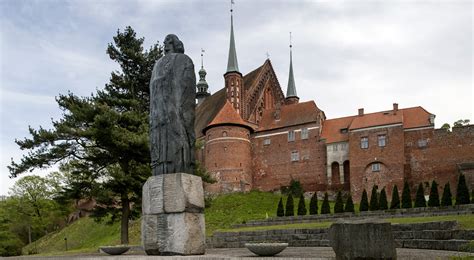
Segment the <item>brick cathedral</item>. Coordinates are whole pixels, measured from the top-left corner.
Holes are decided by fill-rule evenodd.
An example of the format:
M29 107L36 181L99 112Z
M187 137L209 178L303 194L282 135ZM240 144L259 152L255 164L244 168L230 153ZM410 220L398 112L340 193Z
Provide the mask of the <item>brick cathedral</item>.
M227 69L224 75L224 88L210 95L205 78L207 72L201 67L198 84L195 131L200 146L196 157L217 182L213 184L206 184L205 189L207 193L245 192L254 189L266 191L277 191L282 186L288 186L292 179L298 180L306 191L349 191L358 201L364 188L369 192L374 184L381 188L385 187L390 197L395 183L401 192L404 181L408 181L413 192L421 181L427 188L433 179L438 182L440 189L449 181L454 192L460 171L464 173L470 189L474 188L474 125L453 128L453 132L434 128L435 115L421 107L401 108L395 103L385 111L366 113L361 108L356 115L339 118L328 119L314 101L299 102L293 72L291 46L290 53L289 81L284 95L269 58L256 69L244 75L239 70L234 38L233 21L231 16L230 44Z

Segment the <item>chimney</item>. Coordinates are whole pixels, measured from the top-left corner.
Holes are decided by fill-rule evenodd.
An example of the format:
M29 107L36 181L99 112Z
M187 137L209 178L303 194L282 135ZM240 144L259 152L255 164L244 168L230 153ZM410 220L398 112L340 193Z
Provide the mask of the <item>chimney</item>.
M395 115L398 110L398 103L393 103L393 112Z
M364 108L359 108L358 110L358 114L359 116L363 116L364 114Z

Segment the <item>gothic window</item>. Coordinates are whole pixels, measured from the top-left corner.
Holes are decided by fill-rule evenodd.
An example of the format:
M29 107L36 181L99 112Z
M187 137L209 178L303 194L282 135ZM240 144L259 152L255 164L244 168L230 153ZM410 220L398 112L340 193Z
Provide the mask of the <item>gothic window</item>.
M299 152L297 151L292 151L291 154L291 159L292 163L294 161L299 161Z
M362 137L361 140L361 148L363 149L367 149L369 147L368 138L369 137Z
M301 139L308 139L308 128L302 128L301 131Z
M288 133L288 142L296 141L295 140L295 134L294 130L290 130Z
M386 135L378 135L378 145L379 147L383 147L386 146Z

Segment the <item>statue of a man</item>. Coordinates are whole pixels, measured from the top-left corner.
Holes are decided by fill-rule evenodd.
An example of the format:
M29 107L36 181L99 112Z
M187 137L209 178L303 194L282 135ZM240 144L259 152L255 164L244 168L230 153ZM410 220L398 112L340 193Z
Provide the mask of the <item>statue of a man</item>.
M164 49L165 55L158 60L154 66L150 83L150 141L152 169L152 175L158 175L172 173L194 173L195 158L194 154L195 144L194 124L195 118L195 102L196 90L195 86L196 82L193 62L188 56L184 54L184 48L183 44L175 34L168 34L164 41Z

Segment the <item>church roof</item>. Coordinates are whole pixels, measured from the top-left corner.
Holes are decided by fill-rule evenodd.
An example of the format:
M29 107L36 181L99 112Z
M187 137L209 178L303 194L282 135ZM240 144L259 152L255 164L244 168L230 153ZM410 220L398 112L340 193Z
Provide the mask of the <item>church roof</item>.
M326 143L332 143L346 141L348 140L348 130L355 116L349 116L351 117L346 117L326 120L324 121L321 136L322 139L326 139ZM341 130L346 128L347 132L341 131Z
M204 133L207 129L208 129L214 126L225 125L240 125L248 128L251 130L253 129L246 123L232 106L232 105L226 98L226 100L223 106L219 111L215 117L213 119L203 130Z
M261 121L257 130L258 131L263 131L280 128L291 126L304 124L308 123L317 122L318 114L320 111L316 105L314 101L306 101L308 102L297 103L289 105L282 105L280 108L280 113L279 117L275 117L275 113L278 113L277 108L264 110Z
M206 98L201 104L197 106L195 116L195 134L197 138L203 135L202 130L212 121L219 111L222 108L226 101L226 96L225 87L212 95Z

